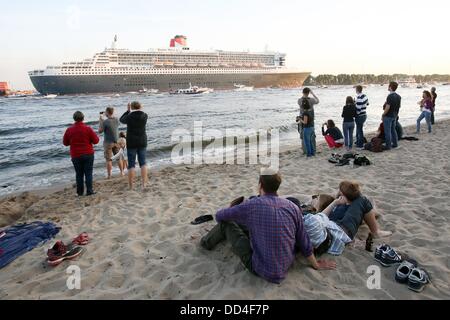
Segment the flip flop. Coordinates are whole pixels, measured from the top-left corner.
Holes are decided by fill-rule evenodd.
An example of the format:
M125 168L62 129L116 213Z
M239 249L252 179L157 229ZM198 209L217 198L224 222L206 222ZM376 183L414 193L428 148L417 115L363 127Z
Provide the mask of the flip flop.
M83 245L83 246L88 244L89 240L89 236L85 231L71 241L73 242L71 243L79 245Z
M214 219L212 215L205 215L203 216L198 217L193 221L190 223L193 225L198 225L214 220Z

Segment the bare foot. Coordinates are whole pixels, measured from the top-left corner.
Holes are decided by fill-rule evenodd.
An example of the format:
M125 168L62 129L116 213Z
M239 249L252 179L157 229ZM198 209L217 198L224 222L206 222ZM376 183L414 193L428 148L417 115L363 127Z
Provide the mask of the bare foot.
M384 231L380 230L377 232L379 233L373 234L373 238L376 239L378 239L388 237L392 235L392 232L388 231Z

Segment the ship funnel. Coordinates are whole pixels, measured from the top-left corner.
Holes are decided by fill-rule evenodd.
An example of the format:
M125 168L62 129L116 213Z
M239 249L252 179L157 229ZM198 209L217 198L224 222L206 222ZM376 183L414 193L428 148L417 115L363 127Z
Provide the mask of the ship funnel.
M177 35L172 39L171 39L170 43L170 47L173 48L177 48L181 47L182 48L186 48L187 46L187 37L182 35Z

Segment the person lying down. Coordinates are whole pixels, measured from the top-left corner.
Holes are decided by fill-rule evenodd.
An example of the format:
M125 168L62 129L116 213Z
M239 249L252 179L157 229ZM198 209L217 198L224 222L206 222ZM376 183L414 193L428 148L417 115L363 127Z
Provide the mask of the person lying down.
M380 230L377 220L378 213L376 211L372 202L366 197L362 195L360 187L358 183L349 181L342 181L339 186L338 196L335 200L331 195L325 195L313 196L311 204L310 212L304 215L304 225L315 251L316 255L327 253L334 255L341 255L345 248L345 246L353 241L361 224L365 221L374 239L391 236L392 232Z

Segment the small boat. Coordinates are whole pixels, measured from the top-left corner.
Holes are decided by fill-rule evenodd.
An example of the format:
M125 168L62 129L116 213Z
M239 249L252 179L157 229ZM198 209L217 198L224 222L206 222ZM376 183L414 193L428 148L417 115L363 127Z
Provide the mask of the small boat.
M57 97L57 95L55 94L48 94L44 96L44 98L49 99L53 99Z
M201 88L197 86L193 86L190 84L189 88L185 89L179 89L172 91L168 92L173 95L178 94L194 95L208 93L212 92L213 90L209 88Z
M139 93L142 94L156 94L160 91L157 89L148 89L144 87L140 90L139 89Z
M235 90L236 91L253 91L254 87L252 86L247 86L240 84L234 84Z

